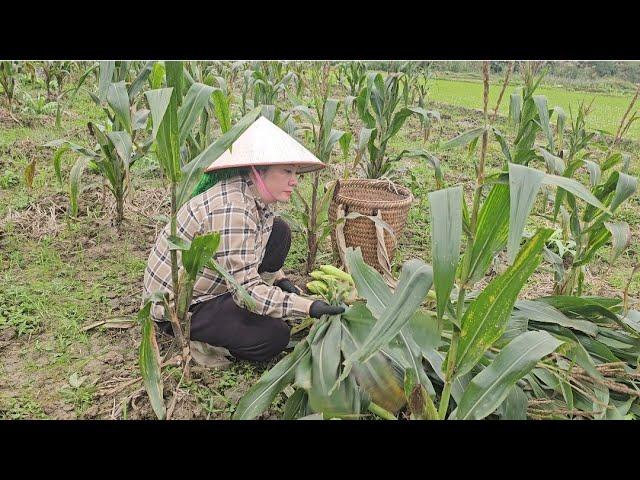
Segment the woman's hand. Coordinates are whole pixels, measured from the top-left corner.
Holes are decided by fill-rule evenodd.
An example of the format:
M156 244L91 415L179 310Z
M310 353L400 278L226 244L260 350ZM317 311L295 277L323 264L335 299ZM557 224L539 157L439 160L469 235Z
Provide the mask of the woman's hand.
M336 315L344 313L345 309L343 307L330 305L325 302L321 300L315 300L311 305L309 311L309 315L315 318L319 318L323 315Z
M275 284L273 285L278 287L282 290L289 293L300 294L302 293L300 289L294 285L291 281L286 278L283 278L273 283Z

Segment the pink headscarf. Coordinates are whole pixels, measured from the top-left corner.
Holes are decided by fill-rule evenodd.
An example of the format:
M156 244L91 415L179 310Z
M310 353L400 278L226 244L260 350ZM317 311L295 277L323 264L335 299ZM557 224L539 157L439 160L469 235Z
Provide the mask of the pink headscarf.
M271 203L277 200L276 199L275 196L270 192L259 173L252 164L251 166L251 171L254 181L259 192L263 198L266 203Z

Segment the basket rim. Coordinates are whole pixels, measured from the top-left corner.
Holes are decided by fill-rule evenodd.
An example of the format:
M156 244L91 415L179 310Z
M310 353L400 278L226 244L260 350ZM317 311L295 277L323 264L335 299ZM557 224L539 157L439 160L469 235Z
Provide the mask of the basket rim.
M340 179L339 181L341 186L339 191L333 200L337 202L356 204L364 204L373 206L390 208L395 207L402 207L412 203L413 197L412 191L405 187L389 181L376 179ZM361 199L343 194L343 186L348 185L370 185L388 187L390 184L394 186L399 195L404 195L405 198L401 198L397 200L377 200ZM387 187L385 190L390 191Z

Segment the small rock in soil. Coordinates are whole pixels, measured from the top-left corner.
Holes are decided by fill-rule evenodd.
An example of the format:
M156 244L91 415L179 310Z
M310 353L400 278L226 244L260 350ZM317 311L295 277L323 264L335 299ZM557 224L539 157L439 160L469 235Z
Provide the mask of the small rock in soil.
M99 409L98 405L95 405L86 410L83 416L86 418L90 419L96 417L99 411Z
M103 362L110 365L116 365L120 364L124 362L124 358L122 354L118 352L114 351L110 351L101 358L102 362Z

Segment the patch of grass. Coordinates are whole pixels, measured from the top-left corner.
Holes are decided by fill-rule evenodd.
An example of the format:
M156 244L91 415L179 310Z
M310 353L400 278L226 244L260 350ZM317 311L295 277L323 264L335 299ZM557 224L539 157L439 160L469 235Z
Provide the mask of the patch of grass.
M76 387L70 386L60 389L59 393L63 400L67 403L73 404L76 410L76 414L80 416L91 406L96 389L95 385L86 385L82 384Z
M561 88L542 86L536 91L536 95L543 95L547 97L549 107L561 106L569 116L569 105L574 111L582 100L588 104L593 99L592 111L587 120L588 127L592 129L601 129L609 132L613 135L632 98L633 94L629 94L617 96L594 93L571 91ZM466 81L443 79L437 79L433 83L429 98L436 101L462 106L467 108L482 109L482 94L483 86L481 81ZM502 86L502 79L490 84L489 99L489 105L492 112ZM510 95L519 87L510 84L506 90L499 111L501 115L508 115ZM631 127L628 133L628 138L640 140L640 125L637 121Z
M0 400L0 419L8 419L12 420L27 419L45 419L47 418L40 404L32 398L28 393L24 395L16 398L9 398Z

